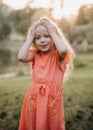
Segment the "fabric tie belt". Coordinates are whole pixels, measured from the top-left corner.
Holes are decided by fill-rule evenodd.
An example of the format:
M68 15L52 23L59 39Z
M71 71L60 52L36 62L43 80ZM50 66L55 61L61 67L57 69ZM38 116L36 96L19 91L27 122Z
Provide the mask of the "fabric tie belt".
M46 88L45 84L41 84L38 89L38 93L40 93L43 97L45 93L45 88Z
M43 130L46 129L47 117L48 102L49 88L47 85L48 84L40 83L38 84L37 99L37 108L36 115L37 113L36 117L37 115L37 121L36 119L37 124L36 128L37 126L36 130L41 130L39 129Z

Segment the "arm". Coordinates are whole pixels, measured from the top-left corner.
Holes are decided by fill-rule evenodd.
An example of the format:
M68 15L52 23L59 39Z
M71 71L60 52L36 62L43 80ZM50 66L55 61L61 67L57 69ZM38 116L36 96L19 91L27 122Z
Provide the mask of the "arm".
M56 32L52 31L50 35L51 35L52 38L57 49L61 57L64 58L67 54L67 47L64 40L59 37Z
M18 55L18 59L23 62L28 62L32 60L33 58L34 60L34 56L33 53L30 52L29 54L29 50L33 42L33 41L35 34L35 29L40 23L40 21L37 21L29 30L29 34L26 41L19 51Z
M66 39L64 37L60 37L57 33L56 27L49 21L46 19L41 19L42 24L46 26L50 35L53 40L56 47L61 57L64 58L67 54L68 47L67 46L65 42L67 42L63 39Z
M21 48L18 54L18 59L23 62L27 62L31 61L34 57L35 56L31 53L29 53L29 49L31 45L31 44L33 41L33 37L29 38L27 40Z

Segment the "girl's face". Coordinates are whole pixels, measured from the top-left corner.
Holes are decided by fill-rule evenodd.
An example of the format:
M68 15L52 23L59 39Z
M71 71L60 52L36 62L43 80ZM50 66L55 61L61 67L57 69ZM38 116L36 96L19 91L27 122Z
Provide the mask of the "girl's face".
M35 46L37 49L38 50L44 52L52 50L54 46L53 41L51 37L48 32L46 27L42 25L40 25L36 28L35 32L35 36L34 41Z

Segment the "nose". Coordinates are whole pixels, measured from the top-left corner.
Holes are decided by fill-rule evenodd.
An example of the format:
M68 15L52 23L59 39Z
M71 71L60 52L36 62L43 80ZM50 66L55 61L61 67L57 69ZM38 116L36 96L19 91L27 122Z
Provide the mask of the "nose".
M40 37L42 38L40 39L42 43L45 42L45 38L44 37Z

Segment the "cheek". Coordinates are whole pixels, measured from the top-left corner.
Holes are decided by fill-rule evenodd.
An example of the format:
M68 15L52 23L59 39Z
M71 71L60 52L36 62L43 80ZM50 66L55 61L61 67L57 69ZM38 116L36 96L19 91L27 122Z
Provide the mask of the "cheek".
M36 49L38 44L37 42L38 41L34 40L33 45Z
M39 45L39 40L37 40L34 42L35 46Z

